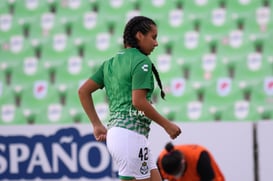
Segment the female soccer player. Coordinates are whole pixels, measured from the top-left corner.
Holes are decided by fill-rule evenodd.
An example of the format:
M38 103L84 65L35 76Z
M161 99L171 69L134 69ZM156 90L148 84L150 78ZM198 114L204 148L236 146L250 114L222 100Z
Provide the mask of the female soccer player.
M160 180L160 175L157 169L156 164L152 158L147 139L149 135L151 120L162 126L173 140L181 133L181 129L175 124L165 118L155 110L151 103L151 97L154 87L154 83L153 72L161 91L161 95L164 99L164 93L158 73L155 67L148 56L158 44L157 39L157 28L156 24L152 19L142 16L137 16L128 21L125 27L123 36L124 48L111 58L103 63L94 75L93 75L79 88L79 95L81 103L92 124L94 131L94 135L97 141L106 141L107 147L114 161L118 165L119 177L121 180L144 181L156 181ZM92 93L97 90L105 88L109 102L110 116L106 129L100 120L95 110L92 97Z

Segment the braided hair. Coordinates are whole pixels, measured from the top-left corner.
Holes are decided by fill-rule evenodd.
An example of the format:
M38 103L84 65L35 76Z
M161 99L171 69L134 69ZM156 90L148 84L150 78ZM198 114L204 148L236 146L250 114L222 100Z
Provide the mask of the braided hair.
M138 44L138 42L135 35L138 33L136 32L140 32L145 35L146 34L151 30L151 25L155 25L156 27L156 23L151 19L147 17L143 16L138 16L134 17L126 24L123 35L123 43L125 48L129 46L135 48L136 48L142 52ZM155 77L159 87L161 91L161 96L164 100L165 96L165 92L163 90L163 88L159 74L156 68L152 62L152 71Z

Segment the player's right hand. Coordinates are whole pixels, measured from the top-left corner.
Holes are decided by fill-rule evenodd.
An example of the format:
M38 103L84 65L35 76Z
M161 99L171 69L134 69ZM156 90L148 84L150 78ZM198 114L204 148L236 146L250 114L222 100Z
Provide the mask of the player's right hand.
M182 131L181 131L180 127L175 124L171 122L169 122L169 125L165 127L165 131L168 133L172 140L173 139L174 139L180 135Z

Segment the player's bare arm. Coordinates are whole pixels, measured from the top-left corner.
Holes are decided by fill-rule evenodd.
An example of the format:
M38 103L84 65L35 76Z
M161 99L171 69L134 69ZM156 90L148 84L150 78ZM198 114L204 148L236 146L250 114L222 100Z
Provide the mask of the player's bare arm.
M132 97L132 101L135 108L139 110L144 112L145 116L146 116L151 119L164 128L171 138L174 139L178 136L180 135L181 131L180 127L179 127L175 124L171 122L165 118L159 113L157 112L151 104L146 98L147 90L141 89L137 90L133 90Z

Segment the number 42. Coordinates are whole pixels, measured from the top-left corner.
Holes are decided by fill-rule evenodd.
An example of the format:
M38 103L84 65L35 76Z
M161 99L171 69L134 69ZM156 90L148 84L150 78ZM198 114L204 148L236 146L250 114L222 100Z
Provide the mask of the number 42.
M140 148L138 156L141 160L141 161L146 160L148 160L148 148L146 147L144 148Z

